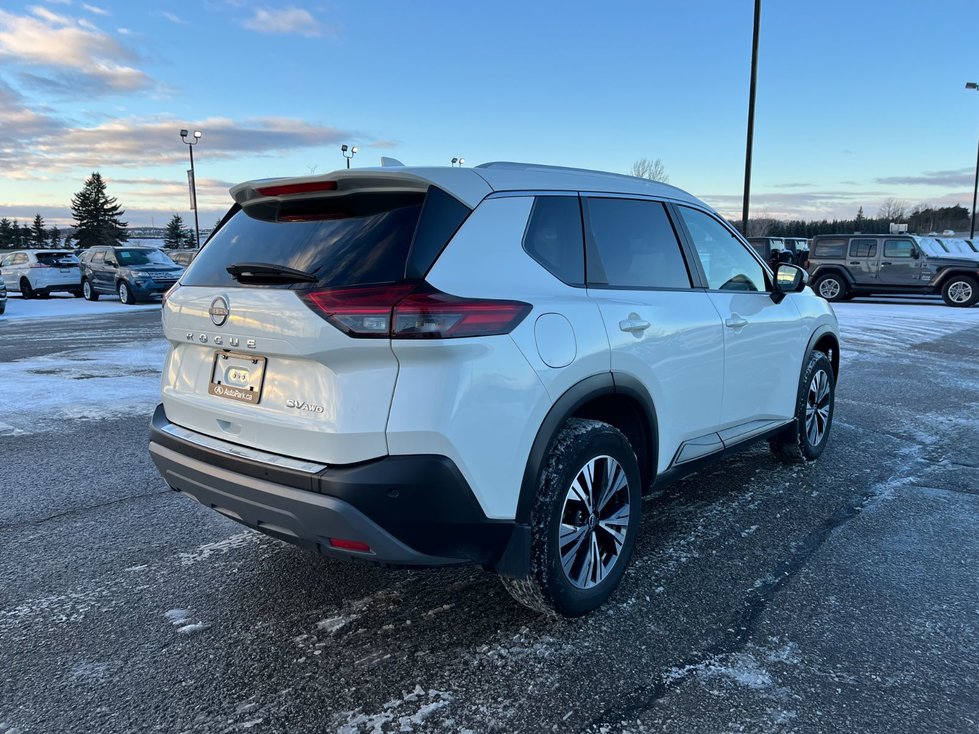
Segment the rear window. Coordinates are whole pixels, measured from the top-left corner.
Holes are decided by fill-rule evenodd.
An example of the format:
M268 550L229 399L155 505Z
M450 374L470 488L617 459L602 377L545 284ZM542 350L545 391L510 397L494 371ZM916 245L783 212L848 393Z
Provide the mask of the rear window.
M243 263L259 263L283 266L310 273L318 279L315 287L321 288L398 282L404 279L409 250L426 194L413 192L354 194L346 196L260 206L238 211L215 233L188 268L182 282L188 286L307 288L309 283L276 285L241 284L226 271L227 266Z
M815 243L813 254L813 258L826 258L833 259L837 258L841 259L845 257L846 253L846 240L840 239L829 239L827 240L820 240Z
M40 264L52 266L77 266L78 260L72 253L36 253L37 260Z
M850 249L849 253L850 257L871 258L876 256L877 248L877 243L876 239L853 239L850 243Z

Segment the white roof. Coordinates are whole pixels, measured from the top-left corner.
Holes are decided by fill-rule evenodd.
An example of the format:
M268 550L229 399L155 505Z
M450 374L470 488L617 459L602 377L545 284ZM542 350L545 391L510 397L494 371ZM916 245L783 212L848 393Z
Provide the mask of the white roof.
M260 187L336 180L340 194L359 189L384 190L427 189L429 185L435 185L450 193L472 209L490 193L505 191L575 191L645 195L708 206L688 193L674 186L626 175L583 169L510 162L492 162L471 168L441 167L391 167L344 169L314 176L257 180L233 186L229 193L242 205L269 198L256 191ZM322 191L311 194L289 194L289 198L330 195Z

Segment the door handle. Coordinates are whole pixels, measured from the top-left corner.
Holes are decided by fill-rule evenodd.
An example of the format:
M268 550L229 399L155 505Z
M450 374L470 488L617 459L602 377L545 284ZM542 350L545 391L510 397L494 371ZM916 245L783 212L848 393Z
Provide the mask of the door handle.
M858 265L861 263L858 261L850 261L849 264L852 265Z
M744 328L749 322L745 319L736 314L735 314L725 320L725 325L730 328L737 329Z
M621 331L633 333L637 335L649 328L650 324L648 321L636 318L630 318L619 322L619 327Z
M893 263L889 261L884 261L880 263L882 264L880 265L893 265Z

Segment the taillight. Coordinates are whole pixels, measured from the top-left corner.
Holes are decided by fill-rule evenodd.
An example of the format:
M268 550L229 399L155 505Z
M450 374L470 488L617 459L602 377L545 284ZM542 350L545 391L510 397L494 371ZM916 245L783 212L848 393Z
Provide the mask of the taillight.
M40 263L33 263L29 265L29 268L48 268L52 267L51 265Z
M329 541L330 546L339 549L358 552L369 553L372 551L368 544L361 541L335 538L330 538Z
M169 297L179 288L179 282L175 283L163 294L161 304L165 306Z
M463 298L443 293L424 283L419 284L407 282L388 286L365 286L314 291L301 296L307 305L349 336L359 338L432 339L499 335L508 333L519 324L532 308L530 304L517 301Z

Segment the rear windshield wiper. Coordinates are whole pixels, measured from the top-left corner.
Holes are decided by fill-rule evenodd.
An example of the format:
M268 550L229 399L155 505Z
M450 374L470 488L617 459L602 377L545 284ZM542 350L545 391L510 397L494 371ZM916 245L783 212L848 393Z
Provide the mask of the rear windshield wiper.
M225 268L239 282L289 283L294 282L318 282L318 278L308 272L280 265L269 263L236 263Z

